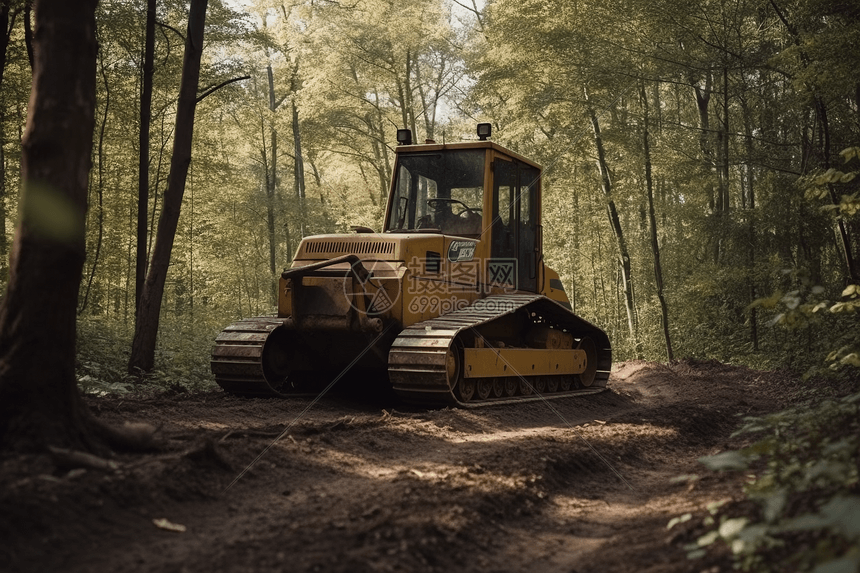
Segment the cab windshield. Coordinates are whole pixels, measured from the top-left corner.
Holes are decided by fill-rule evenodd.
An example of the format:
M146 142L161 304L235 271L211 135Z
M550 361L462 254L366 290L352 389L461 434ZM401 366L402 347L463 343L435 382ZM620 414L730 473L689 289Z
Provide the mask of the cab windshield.
M393 232L417 231L479 237L482 231L483 180L484 176L485 149L472 149L403 154L399 154L395 174L394 193L387 230Z

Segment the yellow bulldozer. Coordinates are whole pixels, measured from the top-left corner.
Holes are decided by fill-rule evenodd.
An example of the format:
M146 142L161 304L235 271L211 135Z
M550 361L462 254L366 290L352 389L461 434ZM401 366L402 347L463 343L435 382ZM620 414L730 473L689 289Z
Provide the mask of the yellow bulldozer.
M370 370L368 375L387 380L400 398L417 404L474 406L552 398L599 391L606 385L611 365L611 345L606 332L574 314L558 275L543 263L541 207L541 166L489 140L490 124L478 124L478 140L446 144L413 144L410 130L398 130L395 165L382 233L355 226L355 233L304 237L290 266L279 278L278 315L247 318L229 325L216 339L210 364L217 383L228 392L248 396L288 396L315 392L350 369Z

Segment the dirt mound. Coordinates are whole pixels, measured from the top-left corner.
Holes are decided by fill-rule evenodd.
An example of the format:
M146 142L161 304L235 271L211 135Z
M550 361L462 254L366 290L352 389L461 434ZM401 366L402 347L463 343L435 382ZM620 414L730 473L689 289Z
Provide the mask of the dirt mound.
M667 365L637 361L618 365L605 392L592 396L472 410L449 409L423 410L395 403L360 402L335 395L325 397L304 414L311 401L239 399L219 391L144 398L88 398L91 409L108 422L142 421L161 426L164 447L147 455L117 455L113 469L58 469L47 456L4 458L0 478L0 562L4 570L127 571L578 571L688 571L690 566L681 548L684 535L665 530L670 518L688 512L701 512L708 503L734 494L739 476L705 475L692 486L671 479L682 474L706 473L695 459L737 445L730 437L740 415L763 414L781 405L779 387L796 385L785 377L712 362L683 362Z

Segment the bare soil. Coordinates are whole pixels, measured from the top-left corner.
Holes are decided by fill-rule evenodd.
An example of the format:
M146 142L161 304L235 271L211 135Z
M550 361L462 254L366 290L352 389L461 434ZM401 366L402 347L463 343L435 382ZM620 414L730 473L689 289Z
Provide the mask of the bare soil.
M710 502L739 498L743 475L709 473L696 459L743 444L730 436L742 415L760 415L787 405L800 386L783 372L760 372L713 362L685 362L668 365L632 361L616 366L606 392L585 397L478 409L419 409L388 399L361 400L334 392L319 399L264 400L236 398L219 391L151 397L87 397L91 409L108 422L140 421L161 426L162 445L153 452L117 455L105 470L63 467L47 456L9 457L0 461L0 571L280 571L651 572L720 571L731 567L720 554L688 562L683 546L697 537L696 527ZM667 531L669 519L690 512L696 518ZM701 477L693 482L672 479L690 473Z

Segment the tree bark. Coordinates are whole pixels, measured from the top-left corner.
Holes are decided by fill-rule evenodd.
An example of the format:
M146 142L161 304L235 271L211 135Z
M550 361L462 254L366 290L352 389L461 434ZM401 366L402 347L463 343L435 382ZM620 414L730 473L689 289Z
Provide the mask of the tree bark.
M655 213L650 145L649 136L650 138L649 107L646 90L643 81L640 85L640 95L643 107L643 140L644 164L648 204L648 215L650 226L650 238L654 264L656 292L660 304L662 327L668 360L671 362L674 358L669 328L668 309L664 294L663 276Z
M270 128L270 150L271 154L270 169L266 173L267 223L269 246L270 296L273 303L277 302L278 280L276 276L276 261L275 202L275 194L277 182L277 163L278 143L277 130L275 124L275 112L277 105L274 90L274 83L272 67L270 63L267 67L268 88L269 92ZM265 150L264 152L264 163L265 161Z
M752 164L754 151L753 142L753 129L749 106L744 98L741 99L744 121L745 138L747 191L744 197L743 203L748 211L747 215L748 223L748 269L749 274L748 281L749 301L750 305L757 297L757 292L754 274L756 264L757 248L756 216L755 175ZM758 316L757 308L753 307L750 311L750 333L753 352L759 352Z
M138 311L143 290L147 267L148 205L149 201L149 166L150 160L149 151L150 139L151 107L153 88L156 0L147 0L147 13L141 95L140 104L138 191L135 284L135 311Z
M174 135L173 149L167 190L164 195L162 212L159 221L150 265L140 302L129 364L129 373L150 372L154 366L155 348L165 282L178 223L187 174L190 163L195 110L203 42L205 19L208 0L193 0L191 1Z
M104 150L105 134L110 106L110 88L103 60L101 60L101 72L105 89L104 108L99 133L97 151L98 161L96 183L96 189L98 210L97 215L97 237L95 250L90 268L87 274L86 285L78 311L79 316L83 314L87 307L92 286L96 273L100 256L104 235L104 185L105 155Z
M295 97L299 86L297 78L298 70L297 66L291 79L291 92L293 96L291 100L292 114L292 121L294 145L294 189L299 205L301 238L306 235L306 213L304 163L302 154L301 135L299 120L299 113Z
M593 130L597 156L597 165L601 180L601 187L607 200L607 210L609 221L615 237L618 251L618 263L621 276L624 295L628 329L632 341L638 347L636 329L633 289L631 275L631 262L626 242L617 209L612 196L612 183L606 159L598 118L593 108L588 104L588 112ZM588 97L586 92L586 102Z
M26 128L22 143L22 170L23 188L12 255L10 279L0 311L0 449L40 449L47 445L90 448L91 440L75 378L76 307L85 255L85 219L94 125L96 71L95 0L41 0L37 3L34 37L34 70Z

